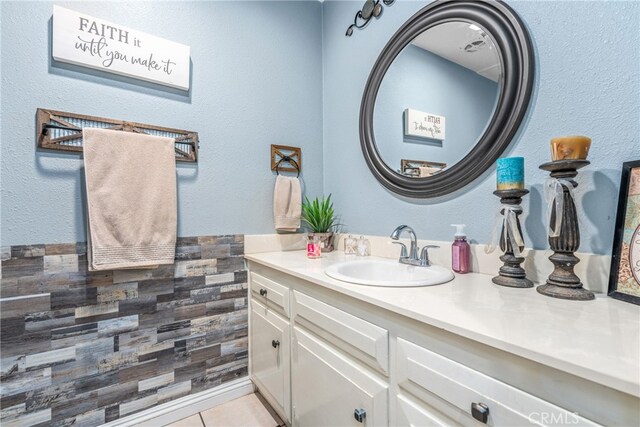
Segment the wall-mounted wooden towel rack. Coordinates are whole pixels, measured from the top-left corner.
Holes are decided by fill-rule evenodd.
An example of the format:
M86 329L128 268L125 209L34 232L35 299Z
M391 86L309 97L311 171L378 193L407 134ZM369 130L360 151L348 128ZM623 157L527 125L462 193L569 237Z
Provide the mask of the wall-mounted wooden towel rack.
M301 158L301 148L297 147L271 144L271 170L277 173L284 171L287 172L297 172L298 176L300 175L302 165Z
M175 138L175 151L176 161L183 162L197 162L199 143L197 132L105 118L38 108L37 113L37 129L38 147L49 150L72 152L83 152L82 127L94 127L106 129L117 130Z

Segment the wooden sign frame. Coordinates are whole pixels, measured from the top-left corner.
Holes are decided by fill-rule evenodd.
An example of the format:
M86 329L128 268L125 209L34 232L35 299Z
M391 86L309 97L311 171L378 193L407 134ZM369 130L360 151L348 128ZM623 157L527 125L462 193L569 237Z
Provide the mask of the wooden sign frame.
M275 145L271 144L271 170L274 171L278 170L288 172L298 172L302 170L301 155L301 148L297 147L281 145ZM282 159L286 157L292 159L297 165L299 169L296 169L292 163ZM278 165L278 163L282 160L284 160Z

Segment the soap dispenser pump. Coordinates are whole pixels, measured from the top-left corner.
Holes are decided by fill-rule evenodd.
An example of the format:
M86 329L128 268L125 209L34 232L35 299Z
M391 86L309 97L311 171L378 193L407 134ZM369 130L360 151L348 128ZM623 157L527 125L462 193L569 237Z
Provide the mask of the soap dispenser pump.
M466 235L464 231L466 224L453 224L450 226L456 227L455 239L452 245L452 270L457 273L464 274L470 272L470 246L466 239Z

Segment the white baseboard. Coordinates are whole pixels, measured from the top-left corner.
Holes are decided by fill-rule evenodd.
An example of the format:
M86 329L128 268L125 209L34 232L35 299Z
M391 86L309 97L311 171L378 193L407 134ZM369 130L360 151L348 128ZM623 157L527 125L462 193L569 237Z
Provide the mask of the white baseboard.
M129 427L138 426L157 427L169 424L211 408L231 400L250 394L254 392L254 386L248 376L241 379L221 385L215 388L192 394L148 409L113 421L106 424L102 427Z

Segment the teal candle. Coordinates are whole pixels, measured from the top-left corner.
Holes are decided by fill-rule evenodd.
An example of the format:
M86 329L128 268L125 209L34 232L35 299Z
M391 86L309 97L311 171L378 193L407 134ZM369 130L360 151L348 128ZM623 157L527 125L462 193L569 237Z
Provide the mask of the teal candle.
M499 158L497 161L497 190L501 190L524 189L524 157L510 157L508 158Z

